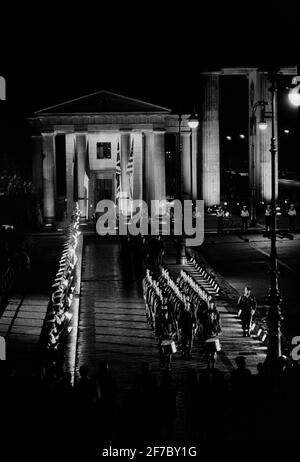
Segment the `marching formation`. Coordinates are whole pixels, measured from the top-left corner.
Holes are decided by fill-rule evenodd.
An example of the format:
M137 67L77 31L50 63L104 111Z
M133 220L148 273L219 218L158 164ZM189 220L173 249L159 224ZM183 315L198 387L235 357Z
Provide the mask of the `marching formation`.
M170 370L172 354L181 351L183 359L191 359L191 352L194 339L196 335L198 340L203 343L207 356L208 363L214 366L215 354L220 348L218 336L221 332L220 317L213 299L213 294L218 294L219 288L217 284L209 274L201 266L196 267L192 261L197 272L203 276L205 280L209 281L209 287L204 287L185 271L181 270L180 275L175 282L168 271L165 267L157 280L148 269L143 280L143 290L148 321L154 331L158 341L160 358L163 367Z
M78 230L79 225L80 213L78 205L72 215L72 220L67 231L67 240L63 247L64 247L59 263L59 268L56 274L48 306L44 327L43 337L45 342L46 350L51 351L56 350L62 337L70 331L69 323L72 317L70 310L73 294L75 288L72 284L74 278L73 274L77 259L76 250L78 243L78 237L80 233Z

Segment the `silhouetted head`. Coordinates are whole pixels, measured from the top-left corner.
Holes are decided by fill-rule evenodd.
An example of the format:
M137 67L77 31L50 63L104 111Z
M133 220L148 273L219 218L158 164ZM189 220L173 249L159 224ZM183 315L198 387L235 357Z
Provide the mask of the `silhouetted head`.
M143 362L141 366L142 370L142 374L146 375L147 374L150 372L150 364L147 362Z
M257 370L259 374L263 373L265 369L264 364L262 363L258 363L257 366Z
M87 365L82 365L81 367L80 365L79 372L79 373L82 378L86 378L88 375L89 370Z
M107 360L103 360L99 362L98 370L100 374L105 374L107 373L109 369L109 365Z
M235 361L238 369L245 369L246 365L246 358L243 356L240 356L236 357Z

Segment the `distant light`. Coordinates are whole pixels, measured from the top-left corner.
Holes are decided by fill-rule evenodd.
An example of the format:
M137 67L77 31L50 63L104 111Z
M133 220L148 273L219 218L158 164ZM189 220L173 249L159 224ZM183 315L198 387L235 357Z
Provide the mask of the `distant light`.
M227 202L224 202L224 206L227 206L228 205Z
M287 134L291 133L290 132L290 130L288 129L284 129L284 133Z
M230 136L226 136L226 139L230 141L231 139L232 141L232 137Z
M292 85L294 85L295 86L290 89L288 96L291 103L292 104L295 106L300 106L300 76L294 76L292 80Z
M188 123L187 121L189 127L193 129L197 128L199 124L199 121L197 116L194 112L188 119Z
M267 124L265 121L263 121L258 124L260 130L264 131L265 130L266 130L268 125Z
M291 90L288 96L291 103L295 106L299 107L300 105L300 93L298 92L292 92L292 90Z
M245 135L244 134L240 134L239 136L241 139L245 139Z

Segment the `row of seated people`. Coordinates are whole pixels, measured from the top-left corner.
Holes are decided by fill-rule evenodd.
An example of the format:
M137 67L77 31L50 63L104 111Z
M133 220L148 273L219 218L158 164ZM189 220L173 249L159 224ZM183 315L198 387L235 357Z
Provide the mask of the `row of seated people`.
M72 302L73 294L75 287L72 285L74 276L73 275L77 259L76 250L78 243L79 229L80 211L77 205L72 214L71 223L68 227L66 236L67 236L59 263L59 267L55 277L49 302L44 327L44 338L47 349L57 349L60 339L72 329L69 325L72 315L70 310Z
M212 292L216 295L218 295L220 291L220 287L217 281L216 280L214 275L209 272L202 266L196 261L194 257L190 257L189 260L189 264L190 262L193 266L193 267L209 287L208 288L208 292Z

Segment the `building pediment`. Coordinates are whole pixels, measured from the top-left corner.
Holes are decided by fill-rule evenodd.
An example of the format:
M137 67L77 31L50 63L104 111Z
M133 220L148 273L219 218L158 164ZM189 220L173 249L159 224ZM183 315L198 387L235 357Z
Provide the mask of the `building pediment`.
M167 114L171 112L171 109L155 105L150 103L120 95L108 91L102 90L101 91L78 98L34 112L37 116L50 115L65 115L100 114L163 114Z

